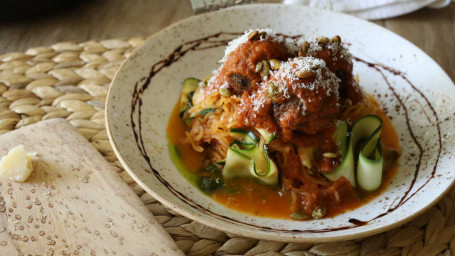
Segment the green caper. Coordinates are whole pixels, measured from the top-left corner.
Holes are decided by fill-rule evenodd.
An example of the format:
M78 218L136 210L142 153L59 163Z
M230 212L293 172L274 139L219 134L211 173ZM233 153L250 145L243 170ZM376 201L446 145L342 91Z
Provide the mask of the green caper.
M323 218L326 214L326 208L323 206L319 206L315 208L312 213L312 217L316 219Z

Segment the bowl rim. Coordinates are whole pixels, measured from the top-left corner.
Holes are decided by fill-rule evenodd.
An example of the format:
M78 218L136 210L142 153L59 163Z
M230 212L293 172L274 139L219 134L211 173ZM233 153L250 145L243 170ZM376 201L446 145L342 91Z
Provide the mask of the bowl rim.
M336 235L328 236L312 236L308 237L290 233L286 236L279 235L275 235L266 231L256 232L251 229L245 228L241 229L231 228L228 222L219 219L221 225L211 221L209 218L205 218L175 205L170 201L156 192L142 180L128 164L120 152L119 148L116 143L111 128L110 116L108 111L111 98L111 94L118 75L126 64L137 52L146 47L147 42L179 25L198 18L213 15L220 12L229 12L235 9L243 9L254 8L258 6L269 8L276 8L280 6L290 7L291 5L278 4L274 3L268 3L264 4L253 4L237 6L208 13L188 17L171 24L151 35L126 58L116 72L111 82L106 96L105 107L105 124L108 137L114 152L122 165L130 176L148 193L168 208L185 217L221 231L235 234L243 237L284 242L308 242L313 243L343 241L356 239L374 235L387 231L404 224L416 218L435 205L455 186L455 179L453 179L447 189L431 202L419 210L395 222L380 226L376 228L348 234L340 234L336 231L323 233L325 234L336 233ZM390 33L411 44L443 72L450 82L454 83L441 66L425 52L408 40L397 34L377 24L343 13L321 9L300 5L292 7L298 8L309 9L318 12L325 12L331 15L341 15L375 27L387 33Z

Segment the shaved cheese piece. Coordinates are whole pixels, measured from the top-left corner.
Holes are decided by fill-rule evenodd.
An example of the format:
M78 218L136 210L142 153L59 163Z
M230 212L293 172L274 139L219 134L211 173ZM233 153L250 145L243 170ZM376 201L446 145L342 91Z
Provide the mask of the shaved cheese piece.
M19 182L25 182L29 177L32 172L33 168L32 163L32 159L35 153L26 153L23 145L19 145L12 149L11 149L7 155L2 157L0 161L0 177L8 179Z

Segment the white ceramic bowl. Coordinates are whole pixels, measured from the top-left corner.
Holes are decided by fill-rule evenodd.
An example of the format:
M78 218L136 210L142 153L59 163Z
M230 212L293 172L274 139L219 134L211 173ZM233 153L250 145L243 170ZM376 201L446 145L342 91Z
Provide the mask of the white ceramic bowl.
M451 135L454 126L455 98L455 85L435 62L413 44L377 25L342 14L299 6L269 5L250 5L220 11L190 18L175 24L155 34L141 46L126 60L113 81L107 101L107 128L111 142L118 157L131 176L147 191L168 207L185 216L221 230L255 238L289 241L301 241L316 242L351 239L381 232L406 222L434 204L448 191L454 180L453 164L454 166L455 139ZM166 128L171 111L179 97L182 79L189 77L203 78L219 66L218 61L223 56L226 40L236 37L226 32L240 33L251 28L267 27L287 35L302 35L308 39L323 35L329 36L340 35L354 56L378 65L372 66L358 60L354 61L354 72L359 74L361 84L366 92L374 95L388 113L398 133L403 151L399 171L386 191L370 203L352 211L335 217L308 221L295 221L255 217L228 209L204 195L184 178L174 166L170 159L166 137ZM210 37L205 43L197 44L205 37Z

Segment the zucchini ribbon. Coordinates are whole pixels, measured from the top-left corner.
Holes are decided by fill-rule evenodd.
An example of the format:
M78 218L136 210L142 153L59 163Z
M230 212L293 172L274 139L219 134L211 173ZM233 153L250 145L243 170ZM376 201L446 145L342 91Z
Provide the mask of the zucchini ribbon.
M225 178L241 177L254 178L268 185L276 185L278 182L278 169L273 160L269 158L266 145L264 144L261 150L259 143L259 139L250 131L242 129L236 129L234 128L230 130L230 135L237 139L230 144L227 154L224 167L222 173Z
M382 119L375 115L368 115L361 118L355 122L350 132L349 127L346 121L339 123L335 135L335 140L339 143L339 147L343 155L343 159L340 165L334 170L323 175L333 182L343 176L350 182L353 187L356 187L356 180L361 189L368 191L374 191L380 187L382 180L383 158L381 143L379 136L382 128ZM362 141L360 148L356 167L354 154L357 144Z

